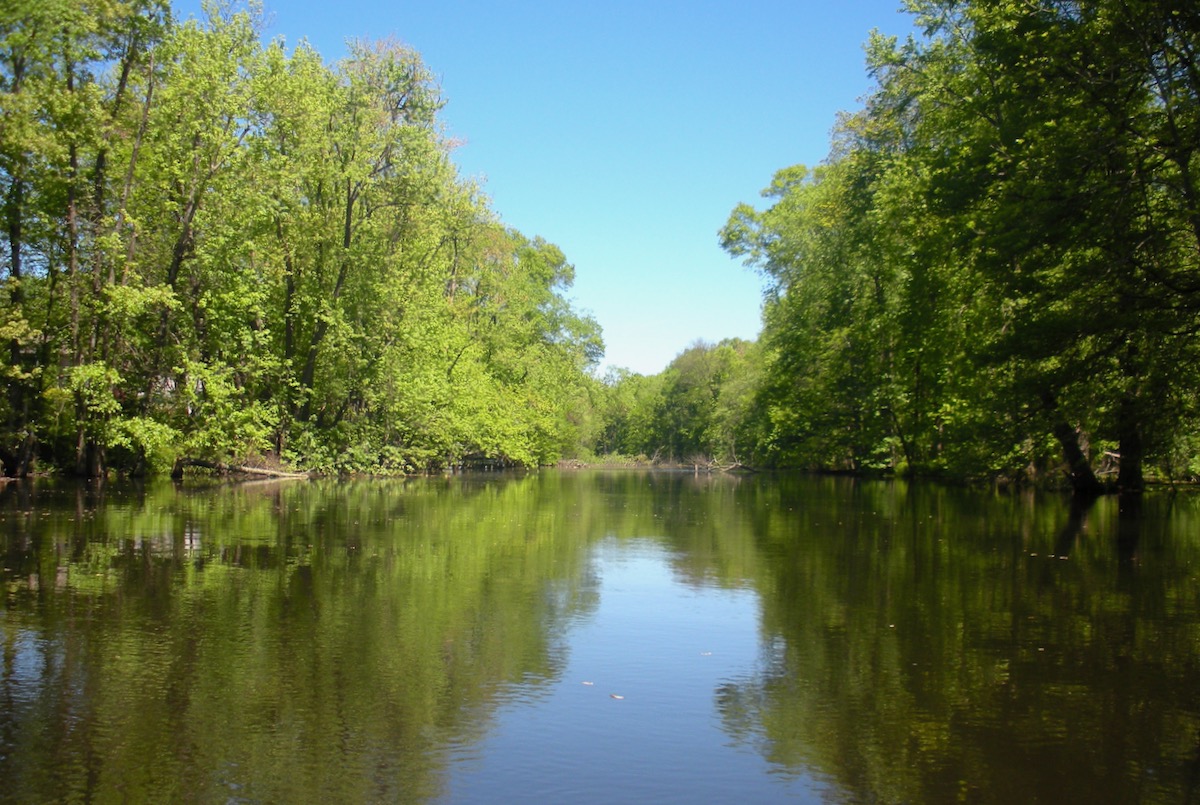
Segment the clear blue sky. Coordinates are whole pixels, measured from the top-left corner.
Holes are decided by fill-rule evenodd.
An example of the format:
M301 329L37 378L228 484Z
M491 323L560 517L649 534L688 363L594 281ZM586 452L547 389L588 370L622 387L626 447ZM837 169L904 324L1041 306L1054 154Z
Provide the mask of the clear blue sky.
M812 166L825 159L837 111L854 109L870 87L862 49L871 29L905 36L912 26L896 0L505 0L266 0L267 38L283 37L290 46L305 38L330 62L344 56L346 39L395 37L415 48L440 80L448 104L442 115L450 135L465 142L455 153L462 174L480 179L504 223L559 245L577 270L572 300L601 323L607 348L605 364L656 374L695 339L756 338L760 328L761 279L720 250L717 233L738 201L756 202L775 170L800 162ZM198 13L200 0L176 0L175 12L183 18Z

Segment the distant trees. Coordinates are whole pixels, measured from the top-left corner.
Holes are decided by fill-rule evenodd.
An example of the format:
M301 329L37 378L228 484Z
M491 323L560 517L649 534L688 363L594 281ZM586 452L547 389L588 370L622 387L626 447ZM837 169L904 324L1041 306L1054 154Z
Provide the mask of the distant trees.
M0 21L0 193L6 237L0 259L0 320L6 393L0 403L0 457L5 475L25 475L37 459L86 475L169 467L179 457L217 461L261 454L311 468L405 470L454 463L474 454L521 465L551 461L580 441L572 401L588 395L589 371L602 352L599 328L565 301L574 271L558 248L501 226L474 185L458 177L437 115L443 103L432 75L415 52L394 42L354 44L343 62L329 67L309 46L262 45L252 16L215 10L206 22L175 23L163 1L10 4Z
M737 463L745 429L757 363L755 345L740 339L727 339L713 345L698 341L679 354L661 374L646 376L622 370L611 371L599 388L601 429L594 442L595 451L674 462L715 461L722 463Z

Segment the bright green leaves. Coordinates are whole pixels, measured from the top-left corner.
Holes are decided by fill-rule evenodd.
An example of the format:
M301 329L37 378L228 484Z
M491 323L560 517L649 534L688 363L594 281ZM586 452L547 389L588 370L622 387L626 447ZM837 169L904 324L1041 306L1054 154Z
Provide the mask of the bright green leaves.
M600 412L601 424L592 438L597 452L627 457L708 465L712 463L731 464L747 459L752 440L747 437L760 362L756 345L739 339L728 339L713 345L698 341L679 354L662 373L649 377L622 370L611 371L595 394L595 408Z
M6 471L22 475L32 470L33 447L40 440L85 443L104 434L106 409L72 371L78 367L106 365L121 373L122 367L106 353L112 341L103 320L116 300L104 297L106 267L125 251L116 216L107 207L110 175L106 168L137 139L130 116L132 89L146 65L146 51L161 36L166 8L159 2L104 2L9 4L0 13L0 191L6 237L1 261L10 279L3 320L22 320L42 334L36 347L13 338L8 345L8 361L14 370L37 380L10 387L0 441ZM58 393L76 394L77 433L62 433L46 404ZM23 455L11 461L17 442Z
M0 191L6 223L8 284L1 319L8 359L1 456L6 472L26 472L38 439L52 462L89 474L165 466L178 457L220 461L269 451L281 460L323 469L407 471L459 462L469 455L533 465L572 450L578 428L571 416L602 348L596 323L572 310L564 295L574 271L558 247L500 228L476 186L458 177L438 115L444 103L432 72L412 49L395 42L351 44L347 59L332 67L304 43L289 53L280 42L262 46L254 14L206 5L207 21L170 25L157 2L49 4L0 19L0 121Z
M578 413L586 409L587 371L593 367L603 348L596 322L575 312L563 295L574 279L574 270L558 247L539 238L529 239L515 231L493 224L479 228L473 237L456 241L454 270L445 295L461 326L447 376L456 391L465 384L479 400L463 402L466 419L477 421L486 440L472 447L468 441L465 452L499 455L521 464L549 463L577 451L583 424Z
M298 461L348 469L404 469L456 463L471 455L530 465L555 459L563 449L566 415L562 385L580 386L598 340L559 294L572 280L572 270L558 247L499 228L474 187L456 176L435 118L442 102L431 74L414 52L395 43L356 44L336 72L327 71L303 48L289 60L280 52L269 53L265 78L272 95L260 146L273 179L269 246L275 344L288 380L283 389L279 439Z

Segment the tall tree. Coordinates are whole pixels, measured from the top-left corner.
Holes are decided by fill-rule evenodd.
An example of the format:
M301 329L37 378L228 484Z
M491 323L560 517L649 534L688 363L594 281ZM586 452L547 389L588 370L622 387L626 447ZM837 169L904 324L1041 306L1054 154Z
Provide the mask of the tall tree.
M112 152L137 141L140 129L131 87L149 63L149 52L163 32L167 13L165 4L156 0L120 2L20 4L5 6L2 24L6 70L3 109L5 136L0 171L4 178L9 304L5 312L12 332L10 358L9 428L4 449L6 471L18 474L28 471L36 442L53 435L42 408L61 386L58 367L66 367L77 413L86 408L93 372L80 368L95 345L94 309L105 276L100 263L114 229L113 185L120 186L109 170ZM82 454L86 435L79 431L79 468L88 463ZM37 335L17 348L22 333ZM15 439L22 447L11 451Z
M1196 237L1197 101L1197 11L1176 2L921 2L908 3L925 35L902 43L876 36L868 48L870 68L880 84L862 112L845 120L828 165L811 174L798 168L781 171L767 194L775 203L763 212L742 204L721 235L726 248L764 270L771 284L765 318L766 372L759 397L760 449L775 462L1027 473L1045 468L1048 448L1057 444L1066 473L1077 490L1099 488L1092 462L1101 455L1119 456L1118 487L1141 489L1144 462L1171 454L1196 412L1193 376L1179 367L1196 365L1200 244Z
M585 396L602 346L595 322L572 309L564 294L574 274L561 249L502 227L473 183L459 177L438 117L443 101L432 74L415 51L396 42L354 43L342 63L328 66L306 43L288 52L281 41L262 46L255 5L243 13L211 3L203 21L172 22L161 0L111 0L74 4L53 2L0 9L0 205L5 225L0 331L5 350L0 453L5 474L26 473L38 451L61 467L97 477L113 469L134 473L188 459L211 463L266 453L316 469L409 470L459 461L468 454L532 465L569 451L584 426L571 404Z
M938 217L962 232L962 251L1011 313L1004 331L994 342L993 357L1020 365L1020 380L1046 408L1064 408L1094 433L1115 439L1121 459L1118 483L1123 488L1140 489L1146 450L1162 450L1164 438L1174 430L1170 367L1195 350L1197 241L1193 230L1197 89L1193 57L1200 18L1195 10L1174 2L1112 3L911 3L932 41L924 47L911 43L890 58L883 78L905 83L919 108L918 125L930 132L933 206Z

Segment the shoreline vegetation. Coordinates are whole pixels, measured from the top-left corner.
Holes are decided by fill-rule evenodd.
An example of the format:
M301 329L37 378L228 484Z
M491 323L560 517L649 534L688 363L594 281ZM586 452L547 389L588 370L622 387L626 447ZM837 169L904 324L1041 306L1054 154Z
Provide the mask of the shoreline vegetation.
M741 476L787 474L853 478L866 481L905 481L992 489L998 491L1037 489L1072 493L1078 497L1091 498L1111 494L1128 494L1111 480L1104 482L1090 492L1081 492L1074 488L1065 474L1057 479L1040 479L1036 481L998 476L964 476L903 474L890 470L838 470L818 468L769 468L753 467L736 462L727 464L711 459L697 458L691 461L677 461L624 456L597 456L589 458L561 459L554 463L535 467L525 467L492 461L458 465L438 470L398 474L365 472L337 473L279 469L253 464L223 464L198 460L184 460L171 471L171 478L177 482L202 477L232 481L240 484L295 480L315 480L332 477L377 478L427 477L433 475L475 475L496 472L554 470L566 472L591 471L617 471L648 472L702 476L727 475ZM1193 478L1173 479L1148 474L1139 492L1155 490L1200 490L1200 482ZM0 484L18 480L0 475Z
M716 473L754 473L760 471L737 462L724 463L709 457L697 457L691 460L657 460L642 456L631 457L616 455L598 456L589 459L565 459L558 462L554 466L559 469L569 470L588 469L624 469L682 471L711 474Z
M5 392L0 395L0 474L9 479L53 471L88 478L209 473L272 477L399 475L500 467L671 466L696 473L780 469L1068 488L1085 496L1200 480L1200 36L1200 11L1160 0L1011 4L914 0L907 5L921 34L906 41L871 35L866 64L877 85L860 110L839 118L825 163L779 169L756 205L738 203L717 235L722 248L761 274L766 285L760 338L693 343L655 376L614 368L600 376L601 327L569 299L575 269L559 246L504 225L479 186L459 175L440 115L445 101L421 55L394 40L350 43L348 57L330 65L307 44L263 43L259 7L210 6L207 20L178 22L165 0L47 1L0 13L0 343Z

